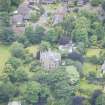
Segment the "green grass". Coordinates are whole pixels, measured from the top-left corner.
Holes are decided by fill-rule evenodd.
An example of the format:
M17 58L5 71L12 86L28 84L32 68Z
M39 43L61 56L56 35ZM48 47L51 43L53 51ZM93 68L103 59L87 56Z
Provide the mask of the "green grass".
M89 57L96 55L97 57L102 49L89 49L91 48L87 49L87 53L86 56Z
M89 84L86 80L81 80L80 83L81 88L87 90L92 91L98 89L102 88L101 87L93 84Z
M102 90L102 86L88 83L86 80L81 80L80 83L80 89L84 91L84 92L79 93L83 96L87 97L91 95L94 91L99 89Z
M8 46L0 45L0 71L1 73L4 67L5 62L7 61L10 56L10 47Z
M96 69L96 65L90 64L92 63L84 63L83 68L85 74L86 74L90 72L92 72L96 73L97 72Z

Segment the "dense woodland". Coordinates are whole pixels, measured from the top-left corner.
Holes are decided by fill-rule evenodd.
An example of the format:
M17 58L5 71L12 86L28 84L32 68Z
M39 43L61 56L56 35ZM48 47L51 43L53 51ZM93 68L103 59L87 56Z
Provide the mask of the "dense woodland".
M105 105L105 68L104 64L105 58L105 0L83 0L84 4L78 5L78 0L63 0L57 0L52 3L45 4L40 2L35 4L38 9L31 10L30 16L30 20L24 25L25 31L20 33L14 31L12 26L13 26L10 22L12 15L13 17L13 12L17 10L21 4L22 4L26 1L22 0L0 0L0 105L8 105L9 102L16 101L20 101L22 105ZM52 70L48 70L41 65L40 60L40 52L50 51L49 50L59 52L61 56L61 62L58 67ZM53 16L52 12L62 7L66 7L67 11L64 15L63 20L57 24L53 24ZM75 48L71 53L66 50L60 50L59 47L61 45L63 46L69 43L70 40L74 44ZM47 21L45 25L40 19L47 10ZM68 2L73 1L71 4ZM34 23L35 27L32 27ZM102 70L102 64L104 68Z

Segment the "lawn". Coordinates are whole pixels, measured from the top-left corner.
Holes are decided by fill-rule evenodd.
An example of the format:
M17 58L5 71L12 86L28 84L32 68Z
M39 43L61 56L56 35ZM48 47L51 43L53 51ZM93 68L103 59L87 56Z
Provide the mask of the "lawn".
M96 90L99 89L101 90L103 88L99 85L91 84L89 83L85 80L81 80L80 83L80 89L84 90L83 91L82 93L81 91L81 95L88 97L90 95Z
M10 47L8 46L0 45L0 73L1 73L4 67L5 62L7 61L10 56Z
M86 56L89 57L96 55L97 57L102 49L95 49L89 48L88 50L87 48L87 52Z
M84 63L83 68L84 73L86 74L90 72L92 72L96 73L97 72L96 69L96 65L94 65L90 63Z

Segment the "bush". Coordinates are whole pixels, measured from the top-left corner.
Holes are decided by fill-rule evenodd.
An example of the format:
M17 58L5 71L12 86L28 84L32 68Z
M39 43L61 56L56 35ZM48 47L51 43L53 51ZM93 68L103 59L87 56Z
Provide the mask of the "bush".
M11 48L11 50L12 56L18 58L22 58L22 60L25 56L25 50L23 45L17 42L13 43L13 44Z

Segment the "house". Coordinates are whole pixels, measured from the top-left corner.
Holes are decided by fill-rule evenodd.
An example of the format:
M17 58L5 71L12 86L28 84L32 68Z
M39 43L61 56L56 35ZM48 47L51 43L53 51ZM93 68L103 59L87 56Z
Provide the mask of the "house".
M23 25L24 24L23 20L24 22L23 18L24 20L23 15L19 14L15 14L17 15L14 15L10 18L12 18L12 24L15 25Z
M54 52L50 50L49 51L41 52L40 53L40 61L42 65L42 67L43 67L48 70L55 69L59 66L61 61L61 57L60 53Z
M11 101L13 102L9 102L8 105L21 105L21 102L19 101Z
M105 73L105 60L101 67L101 72L104 73Z
M11 25L12 28L15 33L21 35L19 34L23 34L25 31L25 26L24 19L23 15L19 14L14 15L12 16L10 21Z

